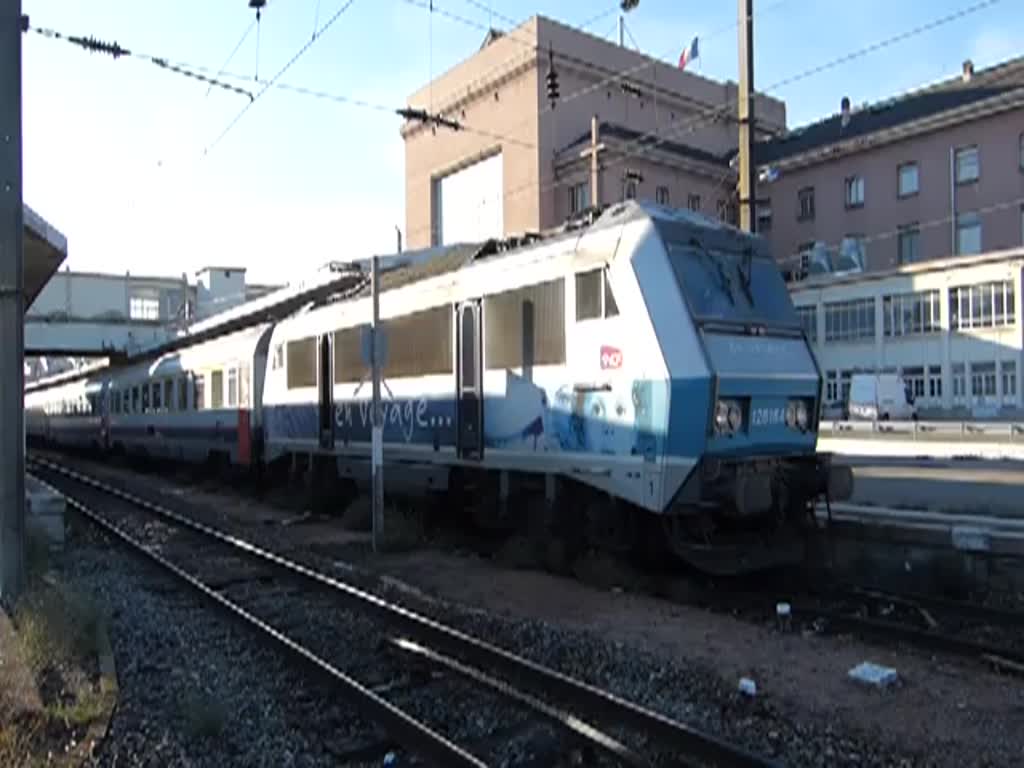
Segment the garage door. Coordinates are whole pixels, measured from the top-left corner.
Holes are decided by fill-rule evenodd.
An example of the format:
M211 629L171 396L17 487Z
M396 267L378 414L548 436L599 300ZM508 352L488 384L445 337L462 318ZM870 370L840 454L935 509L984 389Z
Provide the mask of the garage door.
M503 177L502 153L499 153L435 181L434 202L436 216L437 244L481 241L493 237L501 237L503 233L503 201L502 197Z

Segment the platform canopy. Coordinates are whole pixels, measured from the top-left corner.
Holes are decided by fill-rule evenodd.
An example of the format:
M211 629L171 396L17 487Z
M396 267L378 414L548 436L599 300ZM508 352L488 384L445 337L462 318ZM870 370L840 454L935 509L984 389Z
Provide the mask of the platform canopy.
M67 257L67 238L26 204L24 208L24 239L23 243L24 265L25 311L27 311L43 288Z

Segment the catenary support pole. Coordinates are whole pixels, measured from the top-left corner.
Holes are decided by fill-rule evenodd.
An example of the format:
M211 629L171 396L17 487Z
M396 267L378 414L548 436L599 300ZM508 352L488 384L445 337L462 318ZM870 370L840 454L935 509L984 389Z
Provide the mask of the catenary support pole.
M21 47L22 29L21 0L0 0L0 599L11 605L20 595L24 582L24 539L25 517L24 467L23 321L24 311L22 160L21 91Z
M738 103L739 137L739 190L740 228L750 233L756 231L756 170L752 154L753 150L755 111L754 105L753 16L753 0L738 0L739 70Z
M373 551L377 553L380 549L384 523L383 466L383 444L382 433L383 423L380 398L381 374L381 363L379 356L381 345L379 337L380 324L379 311L379 257L375 255L372 260L372 324L371 343L372 379L372 435L371 456L372 488L372 531Z

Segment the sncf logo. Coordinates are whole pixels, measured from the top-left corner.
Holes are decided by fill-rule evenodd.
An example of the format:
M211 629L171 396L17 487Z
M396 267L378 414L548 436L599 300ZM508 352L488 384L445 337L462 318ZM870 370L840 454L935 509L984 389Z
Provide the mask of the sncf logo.
M623 361L623 353L617 348L609 346L601 346L600 355L601 369L617 369L621 368Z

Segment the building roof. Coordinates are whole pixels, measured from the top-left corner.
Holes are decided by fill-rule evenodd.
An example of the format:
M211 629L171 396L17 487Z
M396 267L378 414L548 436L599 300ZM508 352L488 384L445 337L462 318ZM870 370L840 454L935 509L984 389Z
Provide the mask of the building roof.
M964 73L918 90L867 106L851 108L845 126L842 111L825 119L791 131L779 138L757 143L755 150L756 162L762 166L843 141L864 136L977 103L1024 87L1024 57L1020 57L974 73L970 61L964 63Z
M602 141L611 138L627 142L635 142L638 147L649 148L723 167L728 167L729 159L727 155L719 155L681 143L666 140L649 132L641 132L616 123L603 122L599 123L599 136ZM589 144L592 135L589 130L560 150L563 152Z
M52 276L58 269L67 256L68 249L66 237L27 205L23 204L24 233L23 238L23 257L25 301L24 308L26 312Z

